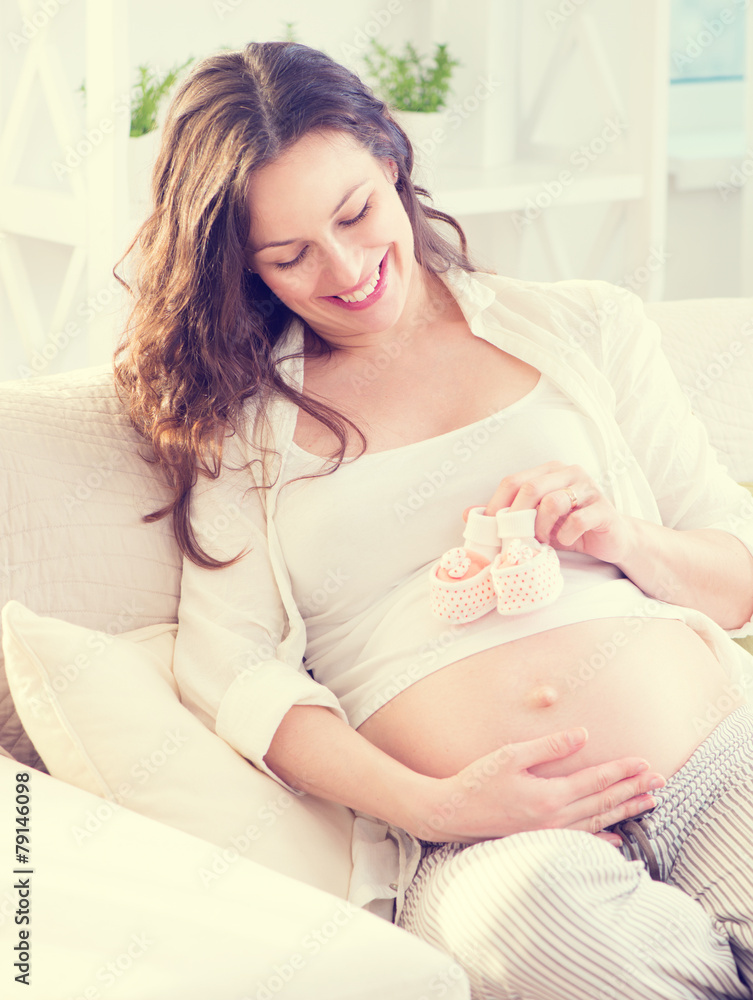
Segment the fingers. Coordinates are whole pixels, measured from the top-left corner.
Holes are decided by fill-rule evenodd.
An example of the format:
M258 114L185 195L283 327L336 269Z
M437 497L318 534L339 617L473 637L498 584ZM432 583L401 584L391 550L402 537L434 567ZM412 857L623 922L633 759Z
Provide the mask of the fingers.
M649 763L642 757L626 757L581 769L556 780L567 786L567 791L572 802L588 799L612 789L626 780L644 780L640 791L649 791L649 780L659 776L654 772L649 772ZM623 798L630 797L624 794Z
M594 522L594 514L599 515L597 511L591 509L596 502L601 499L601 495L591 487L586 479L573 481L565 487L559 487L545 494L538 505L536 521L536 537L542 542L553 544L555 540L563 546L574 543L587 528L598 527Z
M545 762L561 759L568 756L581 748L585 743L588 737L587 730L583 727L575 727L571 729L562 731L532 740L508 745L495 753L504 752L514 763L517 769L524 770ZM594 789L589 788L581 794L586 794ZM584 781L583 788L588 787Z
M614 824L640 815L654 808L657 802L650 794L642 794L626 801L618 806L596 814L586 819L567 825L569 829L581 830L592 833L597 833Z
M529 469L504 478L486 507L486 513L491 516L504 507L509 507L514 510L525 509L537 509L536 536L540 542L551 543L557 531L573 513L589 507L602 498L598 489L585 471L578 466L552 462ZM584 532L582 527L574 533L574 541Z
M584 830L595 833L615 823L628 819L653 808L657 802L650 793L666 784L663 776L648 769L644 762L640 762L642 769L637 773L636 763L639 759L629 759L593 768L585 769L561 780L566 783L577 777L576 788L582 780L589 784L595 782L602 788L573 802L567 811L573 818L565 824L570 828ZM621 771L628 774L621 780L612 781L613 775ZM574 791L571 784L570 795Z
M559 462L549 462L503 478L485 509L488 515L493 515L500 509L511 506L515 509L534 509L546 491L541 488L542 479L551 475L559 476L558 486L570 486L562 472L570 468Z

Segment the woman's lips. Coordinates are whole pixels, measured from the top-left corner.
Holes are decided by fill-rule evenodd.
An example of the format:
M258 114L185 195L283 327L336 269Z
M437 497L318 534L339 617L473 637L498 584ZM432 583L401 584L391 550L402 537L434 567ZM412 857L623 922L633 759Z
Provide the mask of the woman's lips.
M335 295L322 297L328 301L342 308L352 311L357 311L368 308L377 302L385 292L388 267L389 250L379 265L380 271L379 279L372 293L362 300L354 302L347 302Z

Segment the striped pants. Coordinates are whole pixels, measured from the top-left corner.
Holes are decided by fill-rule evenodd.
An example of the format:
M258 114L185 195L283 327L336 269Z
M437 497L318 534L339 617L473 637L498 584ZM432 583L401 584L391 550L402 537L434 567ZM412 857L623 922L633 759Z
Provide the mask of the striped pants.
M607 1000L618 999L753 998L753 714L741 707L721 723L655 797L658 805L638 822L658 864L660 880L652 880L642 861L585 832L561 830L532 831L472 845L427 845L398 921L399 925L453 956L469 976L474 1000ZM643 849L637 841L632 845L639 857Z

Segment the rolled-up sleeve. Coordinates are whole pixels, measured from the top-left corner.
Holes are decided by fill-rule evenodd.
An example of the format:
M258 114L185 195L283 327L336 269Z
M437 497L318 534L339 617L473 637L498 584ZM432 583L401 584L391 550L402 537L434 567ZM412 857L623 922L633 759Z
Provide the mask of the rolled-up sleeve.
M261 770L285 785L266 765L263 758L284 715L295 705L315 705L329 708L347 722L345 714L330 690L313 680L302 664L306 638L301 617L287 612L269 550L264 506L248 469L226 468L217 480L200 479L191 497L191 524L197 540L212 557L223 560L243 554L236 563L219 569L206 569L184 558L179 609L179 624L174 657L174 672L183 703L229 744Z
M616 418L624 437L647 479L655 496L664 525L680 530L711 528L726 531L738 538L753 556L753 499L747 489L734 481L719 461L703 424L695 415L661 347L661 333L657 324L647 318L641 299L634 293L598 282L594 305L602 316L608 317L603 324L604 336L602 343L604 372L616 392ZM739 629L727 631L733 637L753 634L752 620Z

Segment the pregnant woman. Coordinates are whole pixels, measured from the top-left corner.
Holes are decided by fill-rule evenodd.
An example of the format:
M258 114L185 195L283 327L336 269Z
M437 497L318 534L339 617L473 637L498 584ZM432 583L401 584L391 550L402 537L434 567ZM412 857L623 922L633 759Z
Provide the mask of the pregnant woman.
M744 515L749 497L721 469L671 372L637 297L603 282L532 283L480 272L470 261L459 224L431 207L411 183L412 151L404 134L359 79L321 53L296 44L266 43L210 58L197 67L172 104L154 179L155 208L137 240L136 304L116 369L135 424L150 441L174 489L174 500L156 516L171 515L185 557L175 669L184 702L241 753L286 786L341 802L357 810L352 896L457 957L479 998L746 997L753 995L753 882L748 854L753 844L753 724L745 703L746 656L728 636L748 630L753 607L753 533ZM496 606L460 624L431 614L436 561L483 521L489 554L504 543L492 529L507 508L535 524L529 543L555 550L562 592L522 613L500 614Z

